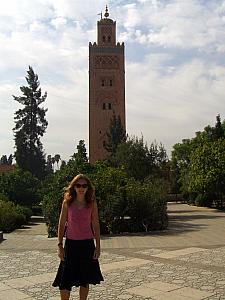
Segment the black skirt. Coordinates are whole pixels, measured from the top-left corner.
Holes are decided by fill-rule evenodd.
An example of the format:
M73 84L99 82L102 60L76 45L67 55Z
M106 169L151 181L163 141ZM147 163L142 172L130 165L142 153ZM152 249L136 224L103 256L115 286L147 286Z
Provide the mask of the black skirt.
M97 259L93 259L94 252L95 248L94 239L82 240L74 240L66 239L64 251L65 251L65 260L60 262L57 274L52 286L57 287L61 290L71 290L72 286L81 286L85 287L89 284L98 284L104 280L100 270L99 263Z

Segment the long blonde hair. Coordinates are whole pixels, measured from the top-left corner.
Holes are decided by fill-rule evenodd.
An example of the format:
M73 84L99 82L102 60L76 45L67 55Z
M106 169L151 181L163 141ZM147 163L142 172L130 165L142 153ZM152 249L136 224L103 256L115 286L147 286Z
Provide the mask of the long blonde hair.
M64 200L69 206L75 199L77 194L75 188L76 183L81 179L84 179L87 183L88 187L87 191L85 195L85 200L87 205L90 205L95 199L95 195L93 186L90 180L86 175L82 174L77 174L72 180L69 185L66 189L64 196Z

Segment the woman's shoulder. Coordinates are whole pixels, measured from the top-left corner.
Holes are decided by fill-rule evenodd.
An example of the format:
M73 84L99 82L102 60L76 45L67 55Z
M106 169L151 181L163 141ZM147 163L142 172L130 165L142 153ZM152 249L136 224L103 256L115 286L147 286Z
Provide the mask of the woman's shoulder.
M68 199L64 199L62 205L64 207L67 209L72 205L73 205L74 201L71 201L73 202L66 200Z

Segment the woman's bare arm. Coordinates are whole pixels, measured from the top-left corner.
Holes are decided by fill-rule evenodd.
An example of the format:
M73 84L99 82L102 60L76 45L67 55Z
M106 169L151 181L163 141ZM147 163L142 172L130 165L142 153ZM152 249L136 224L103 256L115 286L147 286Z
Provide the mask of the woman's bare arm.
M63 202L59 219L58 228L58 256L62 262L63 260L64 262L64 256L63 239L64 233L66 221L67 221L67 215L68 209L67 204L64 200Z
M100 255L100 231L99 218L98 213L97 202L95 201L93 202L92 217L92 227L93 229L96 242L96 247L94 255L94 259L95 258L97 259Z
M63 239L64 232L65 228L66 220L67 222L67 217L68 207L66 202L64 200L63 202L60 215L59 219L58 228L58 243L62 243Z

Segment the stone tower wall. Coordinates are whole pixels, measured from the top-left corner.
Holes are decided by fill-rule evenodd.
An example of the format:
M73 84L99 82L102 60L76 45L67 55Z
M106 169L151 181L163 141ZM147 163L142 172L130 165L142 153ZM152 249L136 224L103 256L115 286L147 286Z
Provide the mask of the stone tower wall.
M116 43L116 24L113 20L105 18L100 20L97 25L98 29L97 43L89 43L89 161L93 163L98 160L102 160L107 158L108 154L104 147L104 143L107 141L106 136L106 132L109 127L110 121L113 115L120 116L123 125L125 130L125 77L124 54L124 44Z

